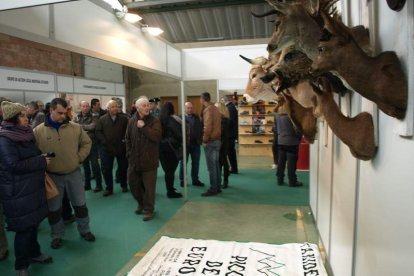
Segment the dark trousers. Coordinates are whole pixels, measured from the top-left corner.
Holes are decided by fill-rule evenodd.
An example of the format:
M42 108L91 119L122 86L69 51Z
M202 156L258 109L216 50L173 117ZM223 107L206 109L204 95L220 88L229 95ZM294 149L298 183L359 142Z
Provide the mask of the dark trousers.
M67 195L66 189L65 188L64 193L62 200L62 218L63 220L67 220L73 216L73 210L71 204Z
M174 184L175 172L178 166L179 162L179 161L176 156L173 149L170 147L168 143L160 143L160 150L159 154L160 160L161 165L165 173L165 183L166 185L167 193L174 193L175 191Z
M287 161L287 165L288 173L289 183L295 183L297 179L296 172L296 165L298 158L298 154L299 146L297 145L290 146L282 145L278 145L278 154L277 173L276 173L278 180L283 180L286 163Z
M222 145L220 149L219 156L220 171L223 175L223 184L227 184L228 182L228 178L230 173L229 170L229 163L227 157L228 148Z
M192 182L193 184L199 182L199 170L200 156L201 152L200 145L196 144L192 144L188 146L187 147L186 157L187 164L189 160L189 156L191 156L191 176ZM183 160L181 160L180 163L180 173L179 177L181 182L185 181L184 180L183 171Z
M83 165L85 177L85 187L90 189L91 185L91 170L90 165L92 165L92 169L95 179L96 183L96 187L102 188L102 181L101 170L98 159L99 157L98 145L96 143L92 143L92 145L90 153L88 157L83 161Z
M157 169L149 171L137 171L132 168L128 168L128 181L131 193L135 199L138 203L138 208L144 208L144 211L153 212L155 207L155 195L156 189Z
M230 166L233 172L238 172L237 156L236 155L235 142L236 138L229 138L227 152L228 157L230 165Z
M37 226L36 226L25 229L25 230L20 232L16 232L14 243L15 253L15 270L19 270L28 268L30 263L31 258L37 257L41 255L39 242L38 244L37 239Z
M277 164L278 162L278 137L275 133L273 136L272 147L273 160L274 164Z
M113 191L113 171L114 159L118 160L117 161L119 172L120 170L119 177L120 183L122 188L127 188L127 176L128 162L126 157L125 154L121 154L117 156L113 156L108 153L103 149L101 152L102 173L104 177L106 186L106 190L111 191Z

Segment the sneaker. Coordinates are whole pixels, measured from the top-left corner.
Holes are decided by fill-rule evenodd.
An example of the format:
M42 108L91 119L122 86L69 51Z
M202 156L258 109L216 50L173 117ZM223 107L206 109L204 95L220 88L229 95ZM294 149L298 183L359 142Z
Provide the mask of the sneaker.
M54 238L51 243L51 248L56 249L57 249L61 248L63 244L63 240L60 238Z
M243 121L239 124L242 125L248 125L250 124L246 121Z
M197 186L202 187L206 185L200 181L197 181L192 183L193 186Z
M249 115L249 111L243 111L239 114L242 115Z
M168 192L167 195L168 198L182 198L183 196L182 194L175 191L171 192Z
M76 221L76 219L75 215L71 215L68 219L63 220L64 224L66 225L72 223Z
M145 213L144 214L143 221L148 221L153 219L154 217L154 212L147 212Z
M104 198L105 197L112 195L113 195L113 191L107 190L103 193Z
M289 186L290 187L298 187L303 186L303 183L299 181L295 181L297 182L290 183Z
M277 183L279 186L284 185L284 181L283 178L278 178Z
M16 276L29 276L29 274L27 269L23 269L19 270L16 270Z
M201 196L205 197L214 196L218 194L219 193L215 192L209 190L206 192L201 194Z
M246 106L249 104L245 101L241 101L237 104L240 106Z
M102 187L96 187L93 191L94 193L101 192L102 191Z
M223 181L223 186L222 184L223 189L227 189L228 187L228 181Z
M129 190L127 187L122 187L122 193L126 193L130 191Z
M53 258L51 256L44 254L42 254L37 257L32 258L31 261L36 263L40 263L44 264L53 262Z
M93 242L96 240L95 235L90 232L86 232L88 233L81 234L81 236L84 240L88 241Z
M91 186L89 185L85 185L84 188L85 191L91 190Z

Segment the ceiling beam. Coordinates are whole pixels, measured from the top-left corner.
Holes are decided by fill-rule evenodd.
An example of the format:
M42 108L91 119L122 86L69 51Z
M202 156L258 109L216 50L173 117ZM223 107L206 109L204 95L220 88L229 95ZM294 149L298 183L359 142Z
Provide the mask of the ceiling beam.
M163 0L155 0L153 1L135 2L127 4L128 9L134 9L138 10L139 14L167 12L184 10L193 9L200 9L220 7L237 5L241 5L260 4L266 3L265 0L217 0L213 1L187 0L175 0L171 1Z

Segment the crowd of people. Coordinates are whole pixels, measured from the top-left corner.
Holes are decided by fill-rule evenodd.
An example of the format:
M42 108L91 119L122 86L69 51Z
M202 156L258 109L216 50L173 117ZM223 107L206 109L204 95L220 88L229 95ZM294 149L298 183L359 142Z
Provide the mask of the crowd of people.
M213 103L208 92L200 94L201 115L193 113L193 103L185 102L185 118L177 114L172 103L168 101L158 108L159 98L148 99L145 95L137 99L130 114L124 113L122 99L114 98L107 103L106 110L102 109L99 99L79 102L80 112L74 115L66 100L58 97L45 105L42 101L33 101L23 105L0 98L0 261L8 257L8 248L2 212L4 212L9 230L15 232L15 269L17 275L27 275L30 262L49 263L53 257L42 253L37 238L37 230L41 221L47 217L51 230L51 248L57 249L62 247L66 224L76 221L79 234L85 241L93 242L96 238L91 229L85 191L93 190L92 184L95 179L94 193L103 192L104 198L114 194L114 182L120 183L122 193L130 192L137 203L136 214L143 215L143 221L154 219L157 172L160 163L164 173L164 180L168 198L182 198L174 184L176 170L179 168L180 187L185 183L183 152L187 155L187 162L191 160L191 178L193 186L205 187L199 176L201 148L204 148L209 179L209 187L201 196L216 196L229 186L229 175L238 173L235 145L238 135L238 113L231 94L222 102ZM284 184L285 167L287 162L289 186L296 187L304 185L296 177L296 164L301 136L283 110L279 110L274 117L274 155L278 165L276 174L278 186ZM53 180L59 192L57 196L47 199L45 188L45 173ZM184 139L182 129L184 123L187 129ZM117 166L114 174L114 164L116 159Z
M26 106L0 98L0 260L8 258L8 248L3 219L3 211L6 218L8 230L15 232L15 269L17 275L28 275L29 264L33 262L44 263L52 263L52 257L42 253L37 238L37 230L40 222L47 217L51 230L51 248L60 249L64 244L65 223L76 222L80 236L86 241L93 242L96 238L91 229L85 191L92 190L96 193L103 192L104 198L114 194L114 181L120 183L122 193L130 192L137 203L136 214L143 215L143 221L154 219L157 170L160 163L163 170L168 198L179 198L183 196L174 186L175 172L179 168L180 185L184 185L183 147L186 147L187 161L191 158L191 175L192 185L201 187L206 186L199 178L201 148L204 147L209 178L209 187L201 196L216 196L229 186L229 173L238 173L235 151L235 141L237 137L237 111L230 96L225 103L212 103L209 92L203 92L199 98L203 108L202 115L194 114L192 102L185 102L185 118L177 114L172 103L166 102L158 109L159 98L149 99L144 96L136 99L132 114L123 113L122 99L114 98L107 103L106 110L102 110L99 99L79 102L80 112L74 115L65 99L56 98L46 105L41 101L31 101ZM53 180L59 193L54 198L46 199L45 174ZM182 124L186 125L187 130L183 145ZM115 159L118 165L113 176Z

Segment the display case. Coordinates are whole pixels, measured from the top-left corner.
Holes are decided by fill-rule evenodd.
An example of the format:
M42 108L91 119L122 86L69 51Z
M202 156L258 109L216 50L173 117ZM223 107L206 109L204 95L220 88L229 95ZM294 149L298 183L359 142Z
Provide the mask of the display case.
M262 156L272 156L272 150L273 134L272 129L274 122L274 112L275 104L262 102L254 104L247 104L240 102L238 110L239 122L239 155Z

